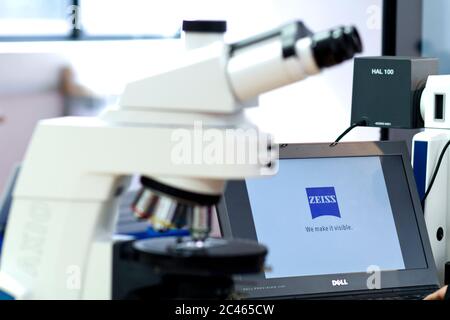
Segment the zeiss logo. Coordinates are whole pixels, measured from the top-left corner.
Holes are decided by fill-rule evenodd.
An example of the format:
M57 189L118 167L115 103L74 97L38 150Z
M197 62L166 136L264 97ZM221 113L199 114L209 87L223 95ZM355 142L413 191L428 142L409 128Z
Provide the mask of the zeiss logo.
M349 284L346 279L341 279L343 280L332 280L332 286L335 287L348 286Z
M336 194L334 187L326 187L322 188L307 188L306 191L311 212L312 218L315 219L324 216L331 216L341 218L339 207Z

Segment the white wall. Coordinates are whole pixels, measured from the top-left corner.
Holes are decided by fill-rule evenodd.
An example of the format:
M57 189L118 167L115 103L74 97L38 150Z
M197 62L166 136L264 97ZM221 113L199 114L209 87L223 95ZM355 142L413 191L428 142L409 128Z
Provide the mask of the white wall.
M352 24L357 26L364 41L365 47L364 56L381 55L382 0L239 0L192 0L182 2L175 11L180 18L203 19L201 18L226 19L229 23L228 41L236 40L277 26L293 19L303 20L311 29L318 31L339 25ZM253 119L268 131L273 132L279 142L327 142L334 139L350 125L353 63L347 63L326 72L322 75L263 96L261 100L261 108L250 113ZM361 129L347 136L351 140L379 139L379 129ZM178 1L168 0L173 3Z
M42 54L26 53L22 54L0 53L0 116L3 120L0 124L0 193L12 169L22 159L36 124L40 119L61 116L63 109L63 102L58 90L58 83L60 67L66 63L60 56L52 54Z
M335 68L325 71L322 75L291 86L266 95L262 99L262 111L255 111L254 117L266 129L275 133L278 141L283 142L327 142L333 140L350 125L350 117L351 107L353 63L349 62ZM275 12L280 21L291 19L302 19L314 30L321 30L338 25L347 24L353 24L357 26L361 34L365 48L363 55L381 55L381 0L321 0L317 1L299 0L283 0L276 1ZM369 129L359 129L348 136L348 140L379 139L379 130Z
M175 59L181 42L163 41L57 43L0 43L0 114L7 114L7 122L0 126L0 190L14 163L19 162L22 158L35 123L40 119L57 116L61 113L62 102L58 92L58 71L68 62L73 65L78 74L79 81L103 96L120 94L125 84L150 72ZM226 39L231 42L277 26L293 19L302 19L312 29L317 31L343 24L355 24L360 30L365 46L365 55L379 55L381 51L381 0L189 0L157 1L165 7L173 7L173 16L180 20L190 18L228 19L229 31ZM346 63L321 75L265 95L261 98L261 107L250 111L251 117L266 130L274 133L278 142L308 142L331 141L349 125L350 117L352 82L352 63ZM378 139L378 130L362 129L350 134L349 139Z
M225 40L232 42L275 27L294 19L301 19L312 29L318 31L339 25L352 24L357 26L363 39L365 47L364 55L381 55L381 0L247 0L243 1L233 0L199 0L183 1L169 0L164 6L174 5L174 14L181 19L224 19L228 21L229 31ZM353 64L349 62L327 71L322 75L265 95L261 99L261 107L249 112L252 118L266 130L274 133L278 142L327 142L334 139L350 125ZM115 79L107 78L105 83L119 93L123 80L139 73L143 75L159 65L161 60L168 60L165 56L164 44L158 43L136 52L130 50L131 58L115 63L115 55L110 55L105 58L99 56L102 50L90 50L91 59L99 59L95 66L89 67L82 54L73 55L72 61L79 67L81 77L90 82L108 72L102 71L112 67L119 77ZM379 139L379 129L359 129L348 136L349 140ZM103 67L104 59L108 60L108 64ZM99 85L102 81L96 81Z

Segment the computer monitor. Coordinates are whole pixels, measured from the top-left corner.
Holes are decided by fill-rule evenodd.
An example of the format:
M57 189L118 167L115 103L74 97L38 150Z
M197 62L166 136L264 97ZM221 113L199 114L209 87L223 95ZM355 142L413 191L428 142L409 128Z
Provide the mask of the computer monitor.
M290 145L281 147L279 171L276 176L229 183L223 199L218 208L221 230L224 237L249 239L258 241L268 246L267 265L272 267L259 276L241 277L242 283L237 285L238 292L249 298L306 297L327 297L339 295L374 294L373 289L368 287L368 273L375 268L382 279L378 292L436 286L437 276L418 195L404 142L371 143L342 143L333 148L326 144ZM346 281L341 286L339 280Z
M439 72L442 74L450 74L450 38L447 30L450 30L450 21L447 16L450 16L450 1L446 0L384 0L383 5L382 55L391 56L431 57L439 59ZM414 135L418 133L418 130L414 130L382 129L382 140L398 140L407 141L408 148L411 150L411 142Z
M382 44L382 54L392 56L421 56L420 42L422 30L422 14L423 0L383 0L383 21Z
M450 32L450 1L446 0L384 0L383 9L384 14L383 33L383 55L412 56L419 56L440 58L440 73L445 74L450 74L450 38L448 33Z

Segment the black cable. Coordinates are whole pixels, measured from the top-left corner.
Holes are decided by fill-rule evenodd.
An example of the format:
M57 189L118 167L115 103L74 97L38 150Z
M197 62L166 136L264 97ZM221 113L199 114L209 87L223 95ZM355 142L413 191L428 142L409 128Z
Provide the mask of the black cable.
M380 133L380 141L389 141L390 139L390 130L387 128L381 128Z
M358 127L362 127L367 126L367 122L364 120L361 121L352 125L339 136L335 141L335 142L330 145L330 147L334 147L337 146L340 141L348 134L354 129Z
M448 141L441 153L435 170L432 177L429 187L428 187L424 197L422 200L422 208L424 208L425 202L431 191L436 179L438 174L444 157L446 153L446 152L450 146L450 141Z

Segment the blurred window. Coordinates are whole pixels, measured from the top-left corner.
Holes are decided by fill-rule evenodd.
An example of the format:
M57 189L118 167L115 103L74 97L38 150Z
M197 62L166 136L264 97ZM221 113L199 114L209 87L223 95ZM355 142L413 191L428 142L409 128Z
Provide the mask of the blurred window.
M178 36L180 23L177 15L171 15L175 1L129 0L0 0L0 41L49 40L95 40L108 39L115 40L145 38L172 38Z

